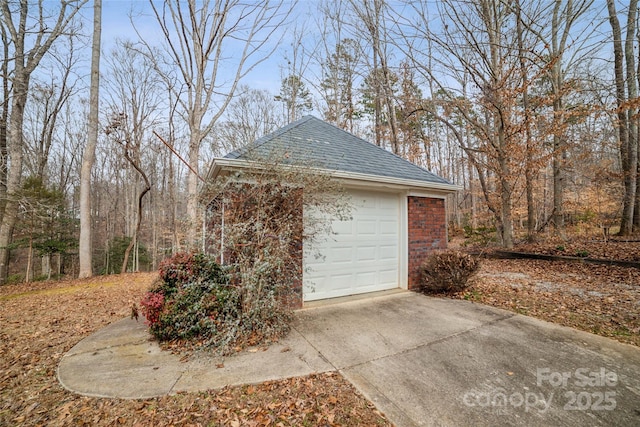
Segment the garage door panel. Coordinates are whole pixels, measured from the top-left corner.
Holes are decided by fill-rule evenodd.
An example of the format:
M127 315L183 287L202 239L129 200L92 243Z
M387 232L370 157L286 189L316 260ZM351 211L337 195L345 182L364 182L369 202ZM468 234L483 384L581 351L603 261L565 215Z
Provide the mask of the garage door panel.
M397 237L398 235L398 225L397 221L385 220L381 220L380 223L380 233L385 236L390 236Z
M390 268L388 269L379 271L379 279L381 283L389 285L394 285L393 288L397 287L397 268Z
M397 261L398 253L398 247L394 245L386 245L384 246L380 246L380 250L379 259L385 261L393 261L393 262Z
M365 272L367 273L362 273L356 274L355 281L355 285L360 288L375 285L377 281L376 276L377 272Z
M331 276L330 280L327 280L328 288L332 290L340 290L345 289L345 290L350 288L353 280L353 273L346 273L344 274L335 274Z
M385 199L381 199L380 203L377 205L375 209L371 211L371 214L386 214L390 216L394 216L397 211L398 210L394 207L390 206L387 204Z
M351 196L352 204L359 210L364 211L371 210L376 208L376 200L371 198L366 195L362 195L361 193L351 192Z
M377 225L375 220L359 220L356 226L357 236L354 236L354 238L360 237L368 235L371 236L375 236L377 233Z
M353 261L353 251L351 246L346 247L337 247L329 254L328 258L330 263L337 264L344 263L351 264Z
M334 235L333 237L342 236L354 236L353 223L350 221L334 221L332 224L332 228Z
M332 226L333 233L316 246L314 250L324 255L316 259L305 249L304 297L306 301L395 288L398 287L399 265L399 197L394 194L359 191L351 191L352 209L350 221L333 221Z
M356 259L358 262L367 261L371 261L375 262L376 258L377 250L376 246L360 246L357 248Z

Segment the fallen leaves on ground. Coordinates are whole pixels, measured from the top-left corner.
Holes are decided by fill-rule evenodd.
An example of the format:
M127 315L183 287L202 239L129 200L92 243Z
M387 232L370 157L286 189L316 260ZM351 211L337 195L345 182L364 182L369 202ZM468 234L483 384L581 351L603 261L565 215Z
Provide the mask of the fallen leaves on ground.
M382 415L345 380L337 372L241 387L139 400L103 399L78 396L63 389L57 381L55 371L62 355L84 337L110 323L130 315L132 303L139 301L156 274L130 274L118 276L104 276L82 281L45 282L0 287L0 425L196 426L201 425L249 426L282 425L389 425ZM472 287L456 297L479 302L591 332L640 346L640 269L558 261L485 259Z
M519 244L514 250L521 252L560 256L577 257L640 262L640 242L636 239L625 239L621 237L617 237L608 239L583 237L563 240L559 238L553 238L545 239L535 243L527 243Z
M455 296L531 316L562 325L572 327L635 345L640 346L640 269L635 268L559 261L549 261L525 259L483 259L481 269L470 288Z
M128 274L116 276L102 276L86 280L33 283L0 287L0 425L95 426L196 426L204 425L239 426L338 425L390 425L381 414L338 373L327 373L242 387L230 387L222 390L180 394L145 400L100 399L80 396L63 389L56 379L56 368L63 354L84 337L114 321L130 315L132 304L139 301L157 275L153 274Z

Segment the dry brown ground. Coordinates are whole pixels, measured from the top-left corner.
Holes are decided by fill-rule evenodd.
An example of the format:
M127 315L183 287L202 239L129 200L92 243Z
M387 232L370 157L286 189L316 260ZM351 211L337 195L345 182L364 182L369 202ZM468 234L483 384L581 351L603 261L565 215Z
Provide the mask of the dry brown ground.
M517 246L515 250L522 252L537 253L549 255L588 257L593 258L640 262L640 243L637 236L631 239L627 239L620 237L614 237L607 239L592 237L577 238L565 240L557 238L552 238L536 243L524 243Z
M132 302L139 300L154 278L155 274L131 274L127 275L99 277L90 280L42 283L0 287L0 425L95 426L172 426L227 425L231 426L296 425L391 425L380 413L343 378L337 372L242 387L196 393L186 393L158 398L139 400L103 399L78 396L63 389L56 380L56 368L62 355L81 339L104 326L130 314Z
M138 301L156 276L151 274L100 277L85 281L54 282L0 287L0 425L154 425L355 425L389 425L388 421L339 374L324 374L258 385L132 401L81 397L64 390L56 380L55 371L61 356L83 337L104 326L129 314L132 302ZM568 262L484 259L481 270L470 289L455 296L505 309L606 336L640 346L640 269ZM638 246L618 244L620 253L629 253L627 260L635 258ZM606 253L614 254L609 246Z
M470 288L455 297L462 298L505 309L615 339L619 341L640 346L640 269L573 262L519 259L515 260L495 259L483 259L481 269Z

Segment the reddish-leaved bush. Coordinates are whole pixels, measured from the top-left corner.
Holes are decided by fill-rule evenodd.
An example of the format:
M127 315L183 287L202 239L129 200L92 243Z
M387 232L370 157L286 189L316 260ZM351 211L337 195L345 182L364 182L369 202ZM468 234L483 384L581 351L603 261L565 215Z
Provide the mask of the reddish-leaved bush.
M163 294L158 292L150 292L152 291L146 293L140 303L142 311L145 316L146 320L146 324L149 326L154 326L159 322L160 316L164 308L165 298Z

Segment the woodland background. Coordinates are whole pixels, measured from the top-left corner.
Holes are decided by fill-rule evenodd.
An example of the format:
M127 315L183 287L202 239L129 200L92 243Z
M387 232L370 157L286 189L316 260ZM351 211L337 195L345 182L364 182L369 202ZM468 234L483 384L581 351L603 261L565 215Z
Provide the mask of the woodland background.
M13 282L66 274L74 276L154 269L166 255L202 245L202 211L197 195L212 159L311 113L463 186L449 201L450 233L464 232L468 237L509 247L520 241L555 235L565 239L577 234L620 235L630 240L640 229L640 202L638 89L640 64L637 0L556 0L552 1L486 0L391 1L381 0L319 0L314 2L217 0L132 3L129 36L100 42L102 9L124 6L125 2L8 0L0 4L2 98L0 102L0 283ZM256 72L275 81L273 90L247 84ZM82 187L89 203L82 204Z

